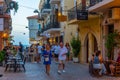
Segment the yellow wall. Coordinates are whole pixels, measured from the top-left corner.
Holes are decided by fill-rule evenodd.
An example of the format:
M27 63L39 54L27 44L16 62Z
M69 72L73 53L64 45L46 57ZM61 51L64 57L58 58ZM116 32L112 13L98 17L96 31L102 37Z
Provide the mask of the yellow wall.
M89 45L88 49L88 53L89 57L88 58L94 53L93 44L94 46L93 40L93 36L96 38L98 46L98 50L101 50L101 45L102 47L101 42L101 31L100 22L100 18L98 17L94 17L96 18L92 18L86 21L83 21L79 22L79 30L80 30L79 34L81 42L82 48L81 46L80 59L81 62L86 62L87 58L86 60L87 57L85 56L87 55L86 42L87 37L88 35L89 42L88 47Z

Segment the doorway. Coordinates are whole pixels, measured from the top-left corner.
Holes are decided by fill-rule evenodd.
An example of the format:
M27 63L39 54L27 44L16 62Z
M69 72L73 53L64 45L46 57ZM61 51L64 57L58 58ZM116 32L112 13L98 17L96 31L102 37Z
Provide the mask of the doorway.
M97 40L93 34L92 35L91 37L88 37L88 34L86 37L85 44L86 48L85 46L86 59L86 63L90 62L89 61L90 55L92 55L97 49L98 51L98 47ZM92 40L91 42L89 41Z

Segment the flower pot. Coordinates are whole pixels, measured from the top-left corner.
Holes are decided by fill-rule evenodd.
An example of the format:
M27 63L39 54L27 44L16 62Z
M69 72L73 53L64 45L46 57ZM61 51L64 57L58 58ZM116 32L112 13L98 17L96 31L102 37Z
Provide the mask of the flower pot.
M73 57L73 62L78 63L79 61L80 60L76 57Z

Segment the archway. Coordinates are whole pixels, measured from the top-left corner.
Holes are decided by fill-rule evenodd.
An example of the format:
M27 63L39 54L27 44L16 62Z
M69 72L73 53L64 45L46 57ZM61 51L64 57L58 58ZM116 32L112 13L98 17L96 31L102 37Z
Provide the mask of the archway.
M86 59L86 63L88 63L91 56L97 49L98 51L98 46L96 37L91 33L88 33L85 39L85 51Z

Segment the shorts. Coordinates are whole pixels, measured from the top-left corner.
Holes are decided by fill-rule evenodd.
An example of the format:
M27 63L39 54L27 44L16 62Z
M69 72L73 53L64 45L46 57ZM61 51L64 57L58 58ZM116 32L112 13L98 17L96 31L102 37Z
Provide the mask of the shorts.
M56 59L57 57L58 59L58 54L54 54Z
M65 60L59 60L59 64L65 64Z

